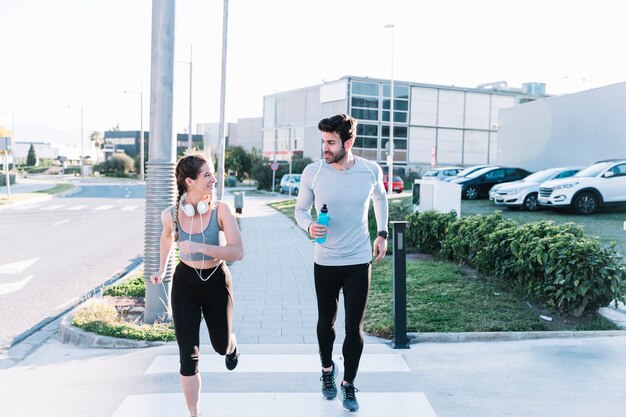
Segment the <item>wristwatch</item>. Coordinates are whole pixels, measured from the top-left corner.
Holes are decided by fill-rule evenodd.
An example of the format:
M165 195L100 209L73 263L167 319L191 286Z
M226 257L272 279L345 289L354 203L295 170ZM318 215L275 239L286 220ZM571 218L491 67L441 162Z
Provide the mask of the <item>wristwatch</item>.
M388 239L388 232L386 231L378 231L378 234L377 235L384 238L384 239Z

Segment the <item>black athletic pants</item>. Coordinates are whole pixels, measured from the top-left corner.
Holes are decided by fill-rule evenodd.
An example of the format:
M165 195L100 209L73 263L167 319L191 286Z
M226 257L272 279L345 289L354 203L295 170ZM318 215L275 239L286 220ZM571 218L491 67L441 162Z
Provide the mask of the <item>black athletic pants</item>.
M332 366L332 350L336 334L334 326L337 314L339 301L339 291L343 290L345 314L345 337L343 345L344 367L345 367L343 379L348 382L352 383L356 376L364 343L362 327L362 323L369 290L371 273L371 263L357 265L339 266L325 266L314 264L314 273L318 310L317 334L322 367L326 368Z
M199 336L201 317L203 315L209 332L211 343L215 351L221 355L225 355L229 346L232 323L233 307L231 274L224 261L216 268L196 270L205 278L212 273L214 274L206 281L202 281L192 267L180 262L174 271L171 295L171 303L176 337L179 348L180 362L180 373L184 376L191 376L198 373L199 348L200 343Z

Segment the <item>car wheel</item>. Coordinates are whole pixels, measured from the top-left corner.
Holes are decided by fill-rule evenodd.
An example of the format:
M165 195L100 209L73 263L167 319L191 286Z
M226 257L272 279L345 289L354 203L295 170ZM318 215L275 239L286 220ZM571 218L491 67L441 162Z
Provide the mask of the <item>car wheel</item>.
M297 196L299 191L298 188L294 188L293 193L294 196Z
M478 191L477 187L473 186L468 186L463 192L463 197L468 200L474 200L478 198Z
M575 197L574 203L574 209L576 213L584 215L588 215L593 214L596 210L598 206L598 199L594 193L588 192L584 192Z
M540 206L538 202L538 194L536 193L532 193L528 195L524 199L523 203L523 207L525 210L532 211L536 211L540 209Z
M279 188L279 190L280 194L284 194L285 192L285 191L281 185Z

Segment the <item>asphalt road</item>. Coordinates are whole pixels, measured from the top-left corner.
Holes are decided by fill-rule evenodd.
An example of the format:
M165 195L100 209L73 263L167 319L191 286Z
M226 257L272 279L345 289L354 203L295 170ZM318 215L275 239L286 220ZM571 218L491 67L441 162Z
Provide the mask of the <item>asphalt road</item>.
M81 299L84 295L143 257L143 245L145 202L145 185L111 185L83 185L81 191L65 198L53 198L44 202L4 209L0 213L0 229L2 233L2 246L0 252L0 351L4 350L35 326L60 313Z

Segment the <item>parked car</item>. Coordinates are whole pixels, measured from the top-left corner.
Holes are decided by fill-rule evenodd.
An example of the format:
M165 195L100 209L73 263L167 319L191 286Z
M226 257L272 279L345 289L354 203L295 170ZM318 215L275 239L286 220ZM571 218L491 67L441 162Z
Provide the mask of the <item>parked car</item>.
M445 178L442 180L446 182L450 182L454 179L461 177L465 177L474 172L481 169L489 167L491 167L494 165L474 165L476 166L471 166L463 169L463 170L459 172L454 176Z
M291 188L291 194L298 196L299 189L300 185L301 174L286 174L281 178L279 188L279 192L282 194L289 193Z
M520 180L494 185L489 192L489 198L497 205L504 205L510 208L520 208L531 211L535 211L541 208L538 201L540 183L550 180L570 177L579 171L580 167L561 167L557 168L550 168L538 171Z
M460 177L449 181L462 185L461 195L463 199L473 200L479 198L484 198L488 197L489 190L496 184L518 180L527 176L531 173L525 169L514 167L488 167L476 171L465 177Z
M540 184L539 195L539 202L542 206L558 208L572 208L577 214L589 215L594 213L599 207L622 204L626 204L626 159L612 160L600 161L581 170L572 177L547 181Z
M455 176L458 173L464 169L462 167L458 167L452 166L454 167L446 167L434 168L427 171L422 175L422 179L427 180L443 180L447 178Z
M404 189L404 183L401 177L397 176L393 176L392 187L393 192L401 193ZM383 179L383 183L386 191L388 191L388 176L384 174Z

